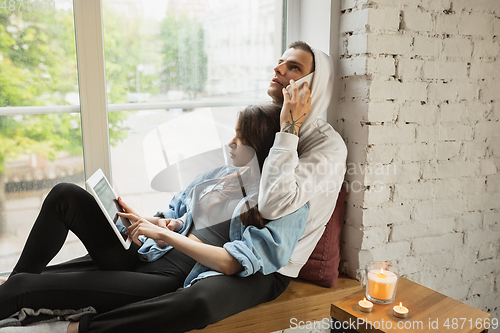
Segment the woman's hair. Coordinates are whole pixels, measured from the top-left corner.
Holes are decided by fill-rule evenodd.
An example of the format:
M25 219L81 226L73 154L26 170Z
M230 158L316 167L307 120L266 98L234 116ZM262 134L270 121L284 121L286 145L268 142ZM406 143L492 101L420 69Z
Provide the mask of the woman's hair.
M262 170L264 162L270 150L274 143L275 134L280 131L280 114L281 106L273 104L264 104L262 105L251 105L247 107L239 113L237 124L240 139L243 144L253 149L255 151L260 173ZM217 204L222 204L224 201L226 206L232 198L239 197L242 193L242 188L236 172L221 179L218 184L224 182L223 188L219 194L219 199L211 203L208 207L208 215ZM261 229L268 222L263 219L258 211L258 207L256 203L252 208L240 215L240 219L243 225L247 226L253 225ZM243 178L247 178L242 173ZM243 182L244 184L249 182Z
M270 150L274 143L275 134L280 131L280 116L281 106L273 104L265 104L263 105L250 105L240 112L237 123L237 127L239 131L240 139L244 145L245 145L254 149L256 155L259 167L259 171L262 171L263 165L265 160L268 155Z

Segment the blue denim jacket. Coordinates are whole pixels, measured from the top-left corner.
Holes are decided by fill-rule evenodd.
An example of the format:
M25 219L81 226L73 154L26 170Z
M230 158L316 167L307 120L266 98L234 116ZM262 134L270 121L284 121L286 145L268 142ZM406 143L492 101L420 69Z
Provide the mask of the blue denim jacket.
M245 227L239 219L241 208L250 199L255 198L258 194L258 185L247 193L247 197L239 202L234 210L230 225L230 241L223 246L243 266L243 270L237 274L243 277L259 272L269 274L277 271L288 262L299 239L304 232L308 216L308 208L306 204L294 212L279 219L269 222L262 230L253 226ZM220 179L229 174L236 172L239 168L232 166L224 166L198 176L186 189L176 194L171 201L167 210L158 212L156 216L167 218L178 218L187 213L184 225L179 233L187 235L193 222L192 214L194 202L191 196L192 190L197 186L206 186L217 183ZM169 246L165 248L158 247L153 239L147 239L138 252L143 261L153 261L158 259L173 247ZM198 280L209 276L222 274L202 265L197 262L185 281L185 288Z

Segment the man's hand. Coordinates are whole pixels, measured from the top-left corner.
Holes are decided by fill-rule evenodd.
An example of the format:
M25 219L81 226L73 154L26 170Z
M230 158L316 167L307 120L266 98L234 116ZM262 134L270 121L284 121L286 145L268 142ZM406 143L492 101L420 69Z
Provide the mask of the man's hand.
M311 103L310 90L307 82L304 83L299 93L299 90L294 80L290 80L290 84L292 88L292 97L284 87L283 89L284 101L280 116L280 122L281 132L284 132L298 135L300 128L311 110Z

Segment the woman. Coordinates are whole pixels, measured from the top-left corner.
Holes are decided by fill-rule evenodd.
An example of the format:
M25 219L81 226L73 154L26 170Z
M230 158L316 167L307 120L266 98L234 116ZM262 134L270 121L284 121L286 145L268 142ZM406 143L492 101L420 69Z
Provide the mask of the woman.
M254 155L260 169L273 143L275 134L279 129L280 107L272 105L248 107L240 113L235 136L229 144L233 161L235 167L247 166L237 173L238 168L223 167L199 176L188 188L175 196L168 211L151 218L142 218L120 200L126 211L123 215L131 219L133 225L128 229L134 242L129 250L125 250L114 234L93 197L81 188L71 184L61 184L54 187L45 200L19 260L10 278L0 288L0 319L4 319L22 308L76 309L92 306L100 313L128 304L174 291L184 284L188 285L200 278L215 274L243 274L248 271L244 258L230 254L237 246L229 250L231 241L242 237L243 233L253 228L262 228L265 223L258 214L257 207L250 204L252 197L254 202L258 187L256 167L248 166ZM68 230L72 230L86 246L96 270L80 269L72 272L71 265L61 265L62 269L45 269L47 265L60 249L66 237ZM299 222L296 233L282 241L282 247L291 251L304 229L308 210L296 216ZM225 210L232 217L208 227L197 227L197 219L204 219L210 222ZM211 198L198 195L202 189L211 193L218 191L220 195ZM137 255L141 235L149 237ZM265 262L262 271L279 269ZM240 193L241 199L234 200L234 193ZM205 216L200 213L200 207L206 207ZM255 154L249 154L249 146Z

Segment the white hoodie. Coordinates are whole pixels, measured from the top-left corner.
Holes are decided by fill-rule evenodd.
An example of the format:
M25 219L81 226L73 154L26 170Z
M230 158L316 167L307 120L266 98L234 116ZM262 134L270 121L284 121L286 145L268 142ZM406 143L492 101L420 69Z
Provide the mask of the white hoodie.
M344 177L347 149L341 136L325 121L318 117L325 112L330 104L334 77L332 59L320 50L313 50L315 58L315 72L311 85L312 109L300 129L298 137L292 134L281 132L276 133L275 141L265 162L263 168L259 194L259 211L264 218L274 220L291 213L308 203L309 207L309 215L305 231L299 241L288 263L278 271L282 274L291 277L297 277L301 268L305 264L323 233L326 225L332 215Z

